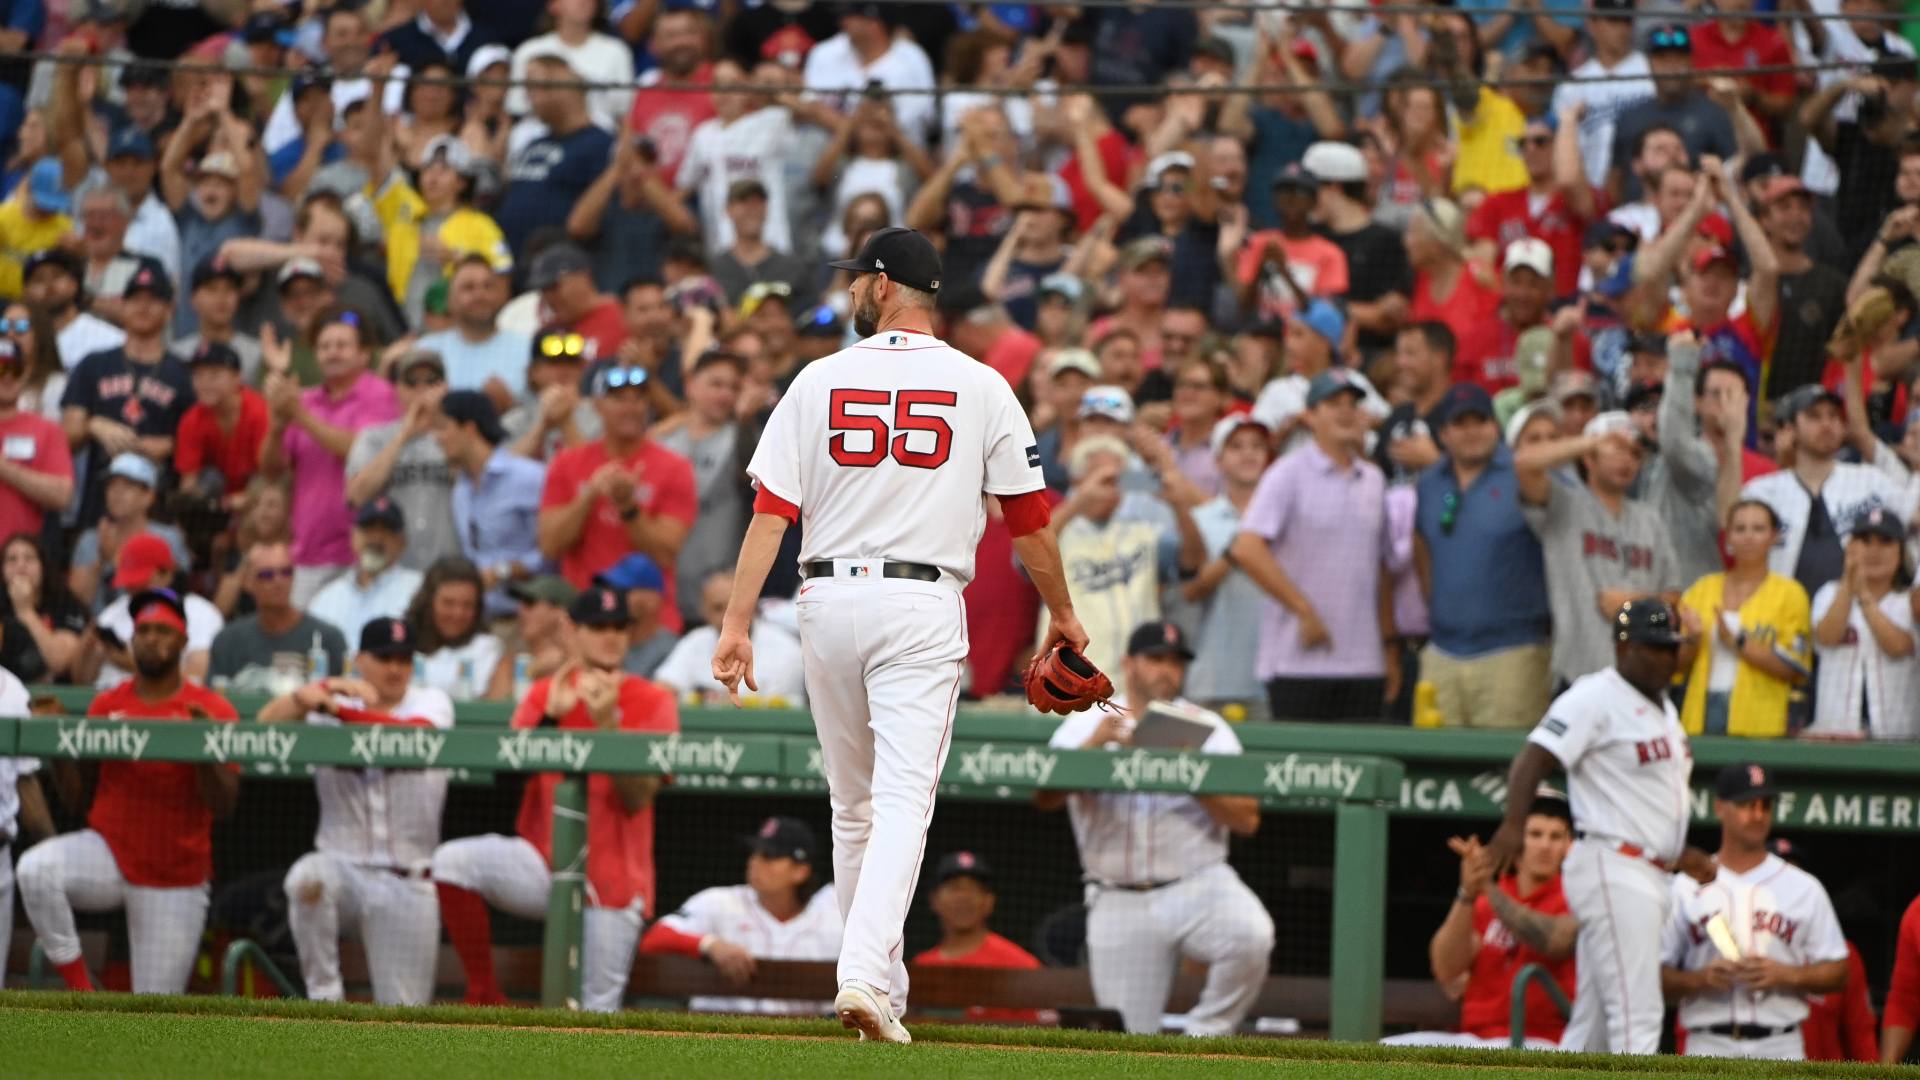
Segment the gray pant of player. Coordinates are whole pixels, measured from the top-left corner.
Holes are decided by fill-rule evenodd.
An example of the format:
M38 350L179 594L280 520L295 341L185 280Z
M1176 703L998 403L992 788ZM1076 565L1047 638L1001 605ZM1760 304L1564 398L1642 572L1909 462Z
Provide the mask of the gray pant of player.
M1571 1051L1653 1054L1658 1051L1664 1008L1660 979L1660 943L1670 904L1670 876L1644 860L1627 856L1598 840L1576 840L1562 866L1564 890L1571 912L1580 922L1576 953L1578 976L1573 1011L1559 1045Z
M1210 966L1200 1000L1188 1014L1188 1035L1226 1035L1234 1033L1258 996L1268 972L1275 935L1273 921L1258 898L1224 862L1201 870L1174 884L1146 892L1091 887L1087 923L1087 951L1092 987L1099 1006L1118 1009L1129 1032L1157 1033L1182 955Z
M4 987L6 962L10 954L11 936L13 925L13 911L14 875L10 846L0 842L0 987Z
M431 867L434 880L476 892L491 905L523 919L545 920L551 881L548 865L534 846L521 837L489 834L445 842L436 849ZM621 1008L643 922L643 900L637 897L627 908L612 909L593 905L591 895L585 912L581 958L583 984L581 1006L584 1011L613 1012Z
M1740 1039L1703 1030L1688 1031L1684 1052L1685 1056L1762 1060L1806 1061L1804 1042L1801 1030L1797 1027L1792 1031L1758 1039Z
M403 877L382 868L361 866L335 853L315 851L296 861L285 879L290 929L297 947L309 999L327 1001L345 1000L338 946L343 929L356 933L362 941L376 1003L395 1005L421 1005L431 1001L439 938L438 900L432 883L424 877Z
M132 990L136 993L178 994L185 991L200 944L211 894L206 884L176 888L133 886L124 879L104 838L90 829L49 839L28 850L18 866L18 882L23 904L51 965L68 964L82 955L73 910L96 912L125 908L130 950Z

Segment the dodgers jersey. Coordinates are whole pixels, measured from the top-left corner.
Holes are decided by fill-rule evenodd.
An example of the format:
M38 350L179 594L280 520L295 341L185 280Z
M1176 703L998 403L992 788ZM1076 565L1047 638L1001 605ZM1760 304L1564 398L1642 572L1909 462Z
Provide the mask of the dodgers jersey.
M1759 865L1742 874L1720 866L1716 879L1703 885L1684 874L1674 875L1672 913L1661 937L1662 964L1682 970L1701 970L1721 955L1707 933L1707 924L1716 914L1723 917L1743 956L1762 955L1791 967L1848 959L1848 948L1826 891L1815 877L1770 853ZM1794 991L1755 992L1737 983L1730 992L1711 991L1686 997L1679 1005L1679 1023L1689 1030L1724 1024L1756 1025L1779 1028L1803 1022L1811 1012L1805 995Z
M707 888L686 900L679 910L659 921L674 930L695 937L711 936L746 949L758 960L831 961L839 957L842 935L842 921L834 885L830 881L816 892L799 915L783 922L766 910L753 889L746 884ZM695 996L688 1003L693 1011L807 1015L828 1011L824 1003L786 1000Z
M439 840L449 775L446 769L349 768L325 766L315 769L315 789L320 808L320 819L314 847L364 866L416 871L429 865ZM401 721L424 721L438 731L454 726L454 708L448 695L442 690L411 686L389 716ZM359 728L405 738L415 727L395 725L355 725ZM342 722L332 715L309 711L305 721L318 726L339 726ZM341 706L356 709L368 708L359 698L335 697Z
M802 563L827 559L884 559L940 566L964 584L973 578L975 551L986 524L983 492L1003 497L1041 490L1044 486L1036 440L1013 390L996 371L926 334L887 330L804 368L774 409L747 469L758 487L801 509Z
M1672 703L1663 696L1657 705L1610 667L1580 678L1550 706L1545 718L1531 733L1528 741L1552 752L1568 773L1570 807L1578 829L1597 838L1634 844L1651 857L1671 863L1684 849L1690 806L1689 780L1693 762L1687 737Z

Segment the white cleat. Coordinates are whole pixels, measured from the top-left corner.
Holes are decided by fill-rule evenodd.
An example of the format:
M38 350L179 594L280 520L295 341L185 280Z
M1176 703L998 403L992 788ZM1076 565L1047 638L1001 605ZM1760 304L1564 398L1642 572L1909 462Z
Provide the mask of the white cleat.
M844 1027L859 1030L862 1041L880 1041L906 1044L912 1042L910 1034L895 1016L885 996L875 988L859 980L848 980L842 984L834 1003L834 1008Z

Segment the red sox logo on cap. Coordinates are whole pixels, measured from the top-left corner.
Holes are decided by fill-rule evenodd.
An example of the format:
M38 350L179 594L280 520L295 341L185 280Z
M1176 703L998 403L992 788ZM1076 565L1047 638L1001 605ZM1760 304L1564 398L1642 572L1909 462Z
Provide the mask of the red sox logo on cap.
M1754 786L1763 786L1766 782L1766 775L1764 770L1760 765L1748 765L1749 783Z
M602 597L601 606L604 611L612 611L615 607L615 598L611 592L603 592Z
M778 829L778 820L775 818L769 818L763 824L759 831L759 835L763 838L772 838Z
M962 852L957 854L955 861L957 865L963 869L972 869L976 861L974 856L969 852Z
M406 627L403 621L397 619L392 621L391 631L396 641L403 640L406 634Z
M1176 627L1173 623L1169 622L1163 626L1163 633L1164 639L1167 644L1176 644L1178 637L1178 631Z

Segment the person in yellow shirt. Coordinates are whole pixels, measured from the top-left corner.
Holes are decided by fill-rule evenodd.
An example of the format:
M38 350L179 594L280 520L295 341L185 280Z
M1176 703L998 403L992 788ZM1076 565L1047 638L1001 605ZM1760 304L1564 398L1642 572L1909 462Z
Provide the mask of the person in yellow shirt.
M466 144L456 136L442 135L430 140L422 151L418 190L406 181L405 172L394 168L371 199L386 231L389 283L411 326L421 326L426 293L437 282L443 280L462 257L474 254L486 257L497 273L508 273L514 264L507 243L493 218L469 206L478 166Z
M72 233L71 200L65 188L62 164L56 156L40 159L31 171L27 183L18 188L13 197L0 204L0 297L17 297L23 289L22 265L31 254L58 246L63 239Z
M1745 500L1731 508L1726 529L1726 545L1735 560L1731 571L1704 575L1681 597L1680 614L1688 637L1680 653L1681 670L1689 671L1682 723L1688 733L1770 738L1786 735L1788 706L1794 687L1806 681L1811 669L1811 606L1805 590L1795 579L1768 571L1768 557L1781 529L1775 512L1763 501Z
M1455 155L1452 170L1451 190L1456 198L1473 191L1495 194L1527 187L1529 180L1518 146L1527 121L1524 112L1511 98L1486 87L1482 80L1484 60L1473 22L1466 15L1451 13L1437 17L1433 27L1430 63L1448 81ZM1478 203L1476 197L1463 200L1469 208Z

